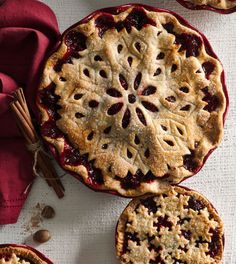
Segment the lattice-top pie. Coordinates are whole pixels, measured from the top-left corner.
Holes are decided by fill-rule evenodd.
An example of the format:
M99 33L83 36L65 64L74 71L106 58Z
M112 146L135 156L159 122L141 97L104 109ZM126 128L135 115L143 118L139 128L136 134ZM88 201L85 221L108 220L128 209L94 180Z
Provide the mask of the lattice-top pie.
M36 250L32 248L27 246L15 245L3 244L5 245L0 245L0 264L54 264L42 254Z
M97 190L108 190L127 196L134 196L150 192L157 193L167 182L176 183L194 174L200 169L209 153L218 145L222 137L224 115L226 108L226 95L222 66L214 54L205 38L182 19L166 11L138 5L127 5L119 7L97 11L65 32L58 50L47 61L39 91L37 103L41 112L41 132L46 141L55 147L57 158L64 169L74 172L88 185Z
M229 13L236 12L236 0L176 0L186 7L192 9L205 9L215 11L221 13Z
M122 264L201 264L219 264L222 258L224 245L223 224L216 211L206 198L194 191L191 191L181 187L173 187L168 191L157 196L153 195L147 195L138 199L134 199L123 212L120 218L117 226L116 241L117 256Z

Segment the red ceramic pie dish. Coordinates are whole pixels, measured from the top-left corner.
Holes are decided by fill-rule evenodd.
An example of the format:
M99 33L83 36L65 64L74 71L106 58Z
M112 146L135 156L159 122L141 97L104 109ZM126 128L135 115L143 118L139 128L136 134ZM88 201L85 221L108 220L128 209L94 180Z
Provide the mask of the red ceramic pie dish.
M22 261L26 261L23 263L38 264L52 264L54 263L47 258L47 257L37 250L29 246L24 245L10 244L1 244L0 247L0 262L1 260L5 261L4 260L8 263L10 262L7 261L13 261L11 263L22 263Z
M103 191L128 197L138 196L147 193L158 192L169 184L176 184L195 174L201 169L209 155L218 145L221 136L217 135L210 144L198 148L200 142L191 143L186 150L183 138L196 129L185 127L186 123L197 122L203 127L207 115L211 122L203 132L199 132L198 138L208 137L214 125L218 134L222 134L223 126L228 106L228 97L223 68L205 36L178 15L170 11L137 4L129 4L96 11L65 31L57 49L47 61L36 101L40 111L39 122L41 126L41 133L59 164L66 170L95 191ZM159 86L168 84L178 88L168 89L164 97L158 93ZM203 88L194 90L191 96L191 88L185 81L191 77L192 86ZM199 113L204 113L190 122L188 118ZM173 50L171 54L163 47L170 44ZM211 84L218 82L218 92ZM188 77L194 67L199 67L192 75ZM152 66L151 58L155 52L155 59ZM199 111L195 106L201 99ZM157 140L155 133L158 129L160 135ZM196 155L202 155L197 162ZM154 37L159 46L155 47ZM111 46L115 48L110 51Z
M236 12L236 5L233 7L224 9L222 8L216 7L209 5L204 4L200 5L198 4L194 4L193 2L186 0L175 0L178 2L183 6L189 9L194 10L206 10L211 11L222 14L230 14ZM234 0L233 1L230 2L234 2Z

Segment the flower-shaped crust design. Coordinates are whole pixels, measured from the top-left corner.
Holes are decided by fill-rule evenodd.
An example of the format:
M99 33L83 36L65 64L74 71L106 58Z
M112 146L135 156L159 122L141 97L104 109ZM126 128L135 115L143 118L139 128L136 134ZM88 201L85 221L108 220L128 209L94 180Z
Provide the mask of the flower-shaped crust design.
M54 264L42 254L38 251L30 247L23 245L6 244L2 244L1 246L0 244L0 264Z
M235 12L236 10L236 0L176 0L185 6L186 7L192 9L207 9L220 12L222 11L222 13L228 13Z
M194 263L203 264L219 264L222 258L224 238L223 235L223 224L213 206L200 194L180 187L174 187L164 193L157 196L149 195L134 200L129 204L120 217L117 227L116 246L117 250L117 254L122 264L146 264L161 263L166 264L181 263L190 264Z
M99 190L113 190L127 196L134 196L149 192L158 192L168 182L176 183L198 171L209 151L217 146L221 140L223 128L223 116L226 106L226 102L221 80L222 68L220 62L206 52L202 38L197 32L183 25L172 15L165 12L149 11L140 6L128 6L115 15L101 11L94 14L87 20L71 28L65 33L60 47L47 62L39 92L38 104L42 113L42 134L47 141L56 147L60 162L64 168L80 175L85 183Z

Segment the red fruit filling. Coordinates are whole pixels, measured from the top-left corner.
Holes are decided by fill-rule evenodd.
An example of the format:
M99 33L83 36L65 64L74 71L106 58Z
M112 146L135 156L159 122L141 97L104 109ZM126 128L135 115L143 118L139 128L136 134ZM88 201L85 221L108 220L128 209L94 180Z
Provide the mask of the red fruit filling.
M142 91L142 95L144 96L148 96L156 93L157 89L155 86L151 86L151 85L147 87Z
M154 224L155 227L157 227L157 231L160 231L161 227L166 227L170 229L171 229L173 225L172 222L168 221L168 217L166 214L165 217L159 216L161 217L158 217L157 223Z
M152 197L148 198L147 198L143 200L141 200L141 204L148 209L149 214L152 213L156 213L158 209L158 208L155 202Z
M202 45L202 41L199 36L187 34L183 33L182 34L178 34L175 32L174 31L174 27L173 23L170 22L162 26L166 29L167 32L172 34L176 36L175 42L177 45L181 45L179 49L179 52L186 51L186 57L195 56L196 58L199 54L199 49L200 49Z
M218 229L211 229L210 232L212 235L211 241L212 242L208 243L209 252L207 253L213 258L218 255L219 249L219 241L221 240Z
M195 211L199 211L203 209L204 207L205 209L205 206L201 201L196 199L195 197L191 196L189 199L188 204L189 205L184 208L189 208L194 210Z
M86 36L79 32L73 31L69 31L65 36L64 43L66 44L67 48L67 52L62 59L59 59L54 67L54 69L56 72L60 72L62 68L62 66L66 63L72 63L72 58L78 58L80 57L79 52L85 50L86 48Z
M56 127L58 126L55 126L55 122L51 121L46 121L48 122L45 122L41 128L41 134L44 136L49 137L53 139L60 138L64 136L62 132Z
M99 30L99 36L102 37L105 32L110 29L114 28L119 31L120 31L124 28L126 28L127 32L130 32L132 27L134 27L138 30L140 30L145 26L149 24L151 25L155 25L154 21L148 18L145 12L142 8L137 7L133 9L131 13L128 15L124 21L118 22L116 23L111 15L107 14L104 14L100 16L96 19L96 25Z
M78 149L76 149L68 145L65 145L64 151L61 156L60 159L61 164L65 165L74 166L83 165L86 169L89 176L88 183L94 185L100 185L104 184L102 175L101 170L98 169L94 167L93 163L95 162L93 161L88 161L88 155L86 154L81 155Z
M47 88L40 91L39 96L39 100L40 104L46 108L48 113L48 114L52 120L57 120L61 117L60 116L57 112L57 111L62 108L57 104L60 98L60 96L56 95L55 92L56 85L52 82Z
M215 111L218 107L220 103L218 97L215 95L211 95L208 90L208 87L206 87L203 89L202 90L205 95L202 100L206 102L207 102L207 104L204 108L204 110L205 110L209 112Z
M125 235L123 249L123 253L127 252L128 250L128 241L130 240L137 243L138 246L140 244L140 240L137 236L137 233L136 232L132 233L126 232Z
M203 70L207 79L209 79L210 75L211 75L215 68L215 65L212 63L208 61L209 62L204 62L202 65Z
M128 94L128 99L129 103L133 104L134 103L136 102L136 96L132 94L130 94L129 96Z
M0 254L0 259L4 258L7 262L8 261L11 259L11 255L9 254Z
M131 116L130 110L127 108L123 117L122 122L122 126L124 129L127 128L130 122ZM130 159L132 156L133 155L130 155Z
M197 162L194 161L195 155L195 154L194 150L190 150L191 152L191 154L185 155L183 158L183 164L185 168L186 169L194 173L195 172L198 170L199 164L198 166Z

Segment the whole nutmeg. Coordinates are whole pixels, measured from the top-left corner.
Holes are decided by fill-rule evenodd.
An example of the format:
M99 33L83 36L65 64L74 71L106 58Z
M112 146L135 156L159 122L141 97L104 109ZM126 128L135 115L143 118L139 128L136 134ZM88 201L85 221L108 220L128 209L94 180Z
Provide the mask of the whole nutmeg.
M55 211L52 207L47 205L47 206L44 207L41 213L42 217L47 218L45 219L50 219L54 217L55 215Z
M34 232L33 239L34 241L40 243L44 243L50 240L51 239L51 235L49 231L47 230L38 230L35 234Z

